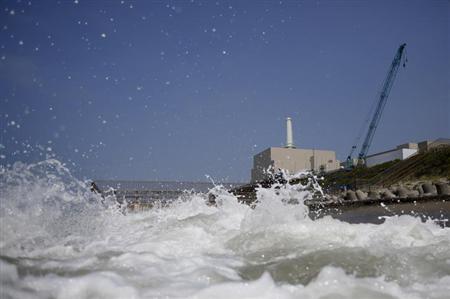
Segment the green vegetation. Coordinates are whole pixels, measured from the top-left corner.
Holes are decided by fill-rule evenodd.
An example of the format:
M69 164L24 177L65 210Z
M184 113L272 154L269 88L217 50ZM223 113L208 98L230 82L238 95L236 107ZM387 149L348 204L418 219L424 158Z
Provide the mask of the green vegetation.
M424 157L420 166L416 168L414 172L412 173L411 178L422 178L445 177L450 179L450 146L446 146L435 150L430 151L424 154Z
M324 176L323 186L326 188L337 188L340 186L351 186L363 184L372 180L375 176L400 163L400 160L395 160L370 167L362 166L358 166L350 170L345 170L343 169L336 172L331 173Z
M355 188L371 185L390 185L397 182L424 179L445 178L450 179L450 146L443 146L430 150L424 153L418 154L408 159L402 161L398 160L388 162L371 167L359 166L351 170L342 170L332 173L326 174L323 182L323 186L328 189L337 189L341 186L345 186Z

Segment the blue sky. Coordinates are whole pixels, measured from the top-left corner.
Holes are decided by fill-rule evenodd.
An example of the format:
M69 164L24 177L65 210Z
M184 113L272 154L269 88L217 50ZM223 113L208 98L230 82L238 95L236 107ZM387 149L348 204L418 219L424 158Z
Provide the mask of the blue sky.
M450 80L449 1L104 1L0 1L0 164L7 165L21 160L27 163L41 160L50 155L66 163L77 176L85 178L204 181L207 174L219 181L249 181L252 156L270 146L281 146L284 142L285 116L293 117L295 143L298 147L335 150L339 159L345 159L377 95L398 46L407 42L408 67L400 70L390 95L370 152L382 151L403 143L450 136L449 84Z

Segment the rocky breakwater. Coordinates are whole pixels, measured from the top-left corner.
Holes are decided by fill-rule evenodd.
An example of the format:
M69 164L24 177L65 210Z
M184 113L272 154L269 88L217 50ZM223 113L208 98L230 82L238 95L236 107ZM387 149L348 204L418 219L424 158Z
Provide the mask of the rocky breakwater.
M297 184L304 184L305 188L313 191L312 196L303 201L309 209L309 216L314 219L327 216L351 223L372 223L379 224L384 222L386 217L408 215L419 217L424 221L432 220L443 226L450 226L450 185L448 181L430 182L418 182L392 186L388 188L384 188L373 186L367 189L348 190L343 192L332 194L325 194L315 188L317 183L313 178L298 178L291 180L276 180L272 179L256 184L250 184L230 190L242 203L253 205L257 204L257 191L262 188L276 188L280 189ZM285 202L295 203L295 199L287 198ZM214 200L210 196L210 201Z

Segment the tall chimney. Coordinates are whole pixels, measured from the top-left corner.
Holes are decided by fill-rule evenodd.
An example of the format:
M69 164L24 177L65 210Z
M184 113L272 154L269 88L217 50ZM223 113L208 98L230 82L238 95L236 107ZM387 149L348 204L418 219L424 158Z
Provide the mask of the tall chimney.
M293 140L293 139L292 121L290 117L287 117L286 120L286 148L295 148L295 146Z

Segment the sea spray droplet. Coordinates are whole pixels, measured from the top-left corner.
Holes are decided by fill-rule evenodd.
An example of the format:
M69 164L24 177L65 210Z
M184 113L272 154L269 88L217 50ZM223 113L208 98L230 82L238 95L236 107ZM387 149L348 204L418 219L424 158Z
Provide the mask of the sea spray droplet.
M69 171L59 162L55 160L47 160L39 163L27 165L17 162L10 168L0 174L0 185L2 196L2 203L0 210L1 220L4 225L1 229L2 252L14 256L22 251L33 252L64 244L64 238L68 237L72 238L78 235L85 237L97 231L98 218L92 217L105 209L100 200L95 194L91 193L87 185L73 178Z
M187 193L166 207L133 213L118 210L117 206L91 192L87 183L75 179L68 169L55 159L33 164L17 163L0 173L1 204L0 209L0 248L3 257L0 261L0 278L6 294L16 294L26 287L29 297L49 297L80 298L88 293L95 297L120 298L184 297L201 298L317 298L321 297L370 298L445 298L449 291L450 230L409 216L389 218L382 225L345 223L328 217L313 221L307 217L302 202L312 194L299 185L258 190L258 203L253 208L242 204L223 187L217 186L212 190L216 197L216 205L206 205L207 195ZM295 198L299 203L293 205L287 203L287 198ZM27 271L26 278L19 276L16 269Z

